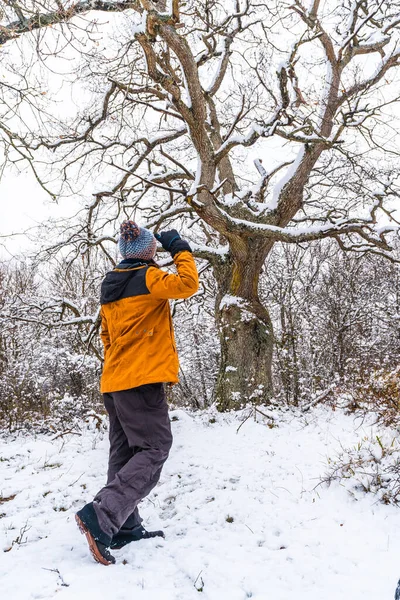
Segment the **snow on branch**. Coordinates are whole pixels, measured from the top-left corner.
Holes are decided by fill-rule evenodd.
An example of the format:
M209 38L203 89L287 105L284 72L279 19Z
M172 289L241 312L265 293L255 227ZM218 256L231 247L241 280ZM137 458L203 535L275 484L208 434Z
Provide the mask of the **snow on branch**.
M139 2L134 0L119 1L95 0L84 0L71 5L65 5L61 2L54 1L54 10L44 13L39 12L39 8L41 4L34 0L31 8L23 7L20 3L17 9L13 6L17 20L12 22L7 25L0 25L0 46L11 40L18 38L21 34L70 21L74 17L91 11L112 12L118 12L124 10L133 9L139 12L143 11Z
M243 233L247 235L255 235L258 233L275 240L288 243L297 243L316 240L328 237L335 237L343 235L348 235L352 233L358 234L365 239L370 244L384 247L386 249L391 250L383 237L388 233L400 233L400 225L396 224L390 225L378 225L372 220L367 218L347 219L339 219L334 223L328 222L323 224L298 227L280 227L265 223L258 223L236 218L230 215L222 209L220 209L227 221L240 227Z

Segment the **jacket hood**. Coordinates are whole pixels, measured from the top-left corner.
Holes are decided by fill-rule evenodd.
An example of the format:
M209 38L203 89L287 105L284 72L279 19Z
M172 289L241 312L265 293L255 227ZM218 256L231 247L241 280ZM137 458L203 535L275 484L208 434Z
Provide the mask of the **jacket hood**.
M131 279L137 272L137 270L128 270L127 265L124 265L126 271L111 271L106 274L101 286L101 290L100 303L103 305L120 299L123 294L126 287Z

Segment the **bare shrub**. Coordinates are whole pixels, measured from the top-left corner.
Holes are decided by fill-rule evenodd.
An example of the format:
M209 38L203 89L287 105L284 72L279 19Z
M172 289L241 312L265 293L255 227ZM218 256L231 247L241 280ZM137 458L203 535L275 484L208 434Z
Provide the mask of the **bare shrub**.
M363 413L373 413L376 417L376 422L388 427L400 427L400 367L389 370L383 367L370 373L363 371L360 372L353 385L353 389L351 392L351 399L347 407L354 411L360 411Z
M357 499L359 495L367 493L375 495L379 501L385 504L400 505L400 445L395 432L385 431L381 435L373 434L369 437L363 438L355 447L344 449L333 459L328 459L328 470L321 479L321 483L330 485L334 482L339 482L341 486L345 487L351 495Z

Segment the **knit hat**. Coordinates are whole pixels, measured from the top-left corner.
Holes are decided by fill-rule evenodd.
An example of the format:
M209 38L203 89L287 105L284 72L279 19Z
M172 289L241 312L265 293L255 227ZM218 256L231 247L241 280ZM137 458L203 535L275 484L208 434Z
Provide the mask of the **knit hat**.
M139 227L134 221L126 220L120 225L119 249L121 254L124 259L137 259L150 260L154 258L156 251L157 241L152 232L145 228Z

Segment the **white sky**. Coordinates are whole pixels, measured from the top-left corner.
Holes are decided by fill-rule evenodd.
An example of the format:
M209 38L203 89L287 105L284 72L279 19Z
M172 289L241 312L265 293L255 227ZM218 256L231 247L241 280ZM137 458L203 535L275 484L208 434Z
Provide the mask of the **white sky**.
M68 215L76 210L76 203L68 199L62 199L58 204L51 200L50 196L41 188L30 169L18 174L8 169L0 180L0 258L6 259L19 254L25 249L32 245L27 235L16 235L2 240L1 236L8 236L12 234L20 234L48 219L50 216L54 218Z

